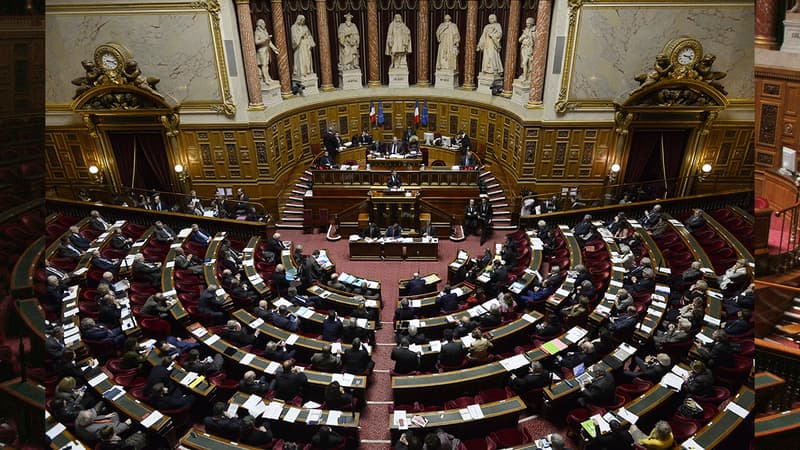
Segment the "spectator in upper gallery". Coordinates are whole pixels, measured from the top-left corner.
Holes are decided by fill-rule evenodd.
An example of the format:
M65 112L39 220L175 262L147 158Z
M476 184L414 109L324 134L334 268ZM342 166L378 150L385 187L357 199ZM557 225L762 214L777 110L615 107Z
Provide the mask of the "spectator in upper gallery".
M164 224L160 221L155 221L155 229L153 233L157 241L164 243L170 243L174 241L176 237L176 235L172 229L168 226Z
M143 194L139 194L137 202L136 200L135 206L146 210L152 210L153 208L151 200L149 197Z
M155 194L152 198L152 209L156 211L169 211L170 209L166 203L162 201L159 194Z
M685 222L685 226L689 232L693 232L701 228L706 224L706 220L703 211L700 209L695 209L693 213Z
M92 210L90 213L90 218L89 225L94 229L98 231L106 231L113 225L103 219L98 210Z
M248 196L242 187L239 187L237 190L236 201L237 199L236 210L237 214L243 214L247 209L247 204L250 200L249 194Z
M555 212L559 210L559 201L557 195L553 194L549 199L545 199L542 203L541 210L543 214Z
M204 208L201 199L197 195L196 191L193 188L186 200L186 208L189 213L200 216L204 215Z

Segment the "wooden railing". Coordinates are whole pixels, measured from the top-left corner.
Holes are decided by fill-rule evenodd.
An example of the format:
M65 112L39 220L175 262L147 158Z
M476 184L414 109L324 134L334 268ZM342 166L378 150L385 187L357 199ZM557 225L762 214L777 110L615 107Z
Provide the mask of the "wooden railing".
M755 362L756 372L767 371L780 377L785 380L785 386L780 396L774 396L772 408L781 411L791 408L791 404L800 400L800 349L792 348L773 342L757 338L755 340L756 347Z

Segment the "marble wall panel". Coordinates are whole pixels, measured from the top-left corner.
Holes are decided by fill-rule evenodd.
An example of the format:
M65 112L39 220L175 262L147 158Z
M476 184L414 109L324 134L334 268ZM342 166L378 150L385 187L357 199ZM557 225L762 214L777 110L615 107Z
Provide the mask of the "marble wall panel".
M628 6L617 3L613 4L583 4L578 28L569 99L611 100L639 86L633 77L650 70L656 56L670 39L684 36L695 37L703 46L704 52L717 55L713 70L727 72L727 77L721 81L728 91L728 98L753 98L753 5L738 3L724 4L706 8L684 4L634 5Z
M80 60L91 59L95 48L99 45L108 42L115 42L123 45L132 52L144 75L159 77L158 90L171 96L180 103L219 103L222 98L219 85L212 32L208 13L195 11L154 13L133 11L113 11L101 12L81 11L80 14L48 14L46 22L46 103L51 104L70 103L74 92L74 87L69 80L83 76Z

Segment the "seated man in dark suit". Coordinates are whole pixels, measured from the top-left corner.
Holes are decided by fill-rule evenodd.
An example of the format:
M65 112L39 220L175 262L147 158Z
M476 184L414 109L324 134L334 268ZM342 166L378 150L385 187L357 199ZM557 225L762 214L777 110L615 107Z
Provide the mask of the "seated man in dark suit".
M274 270L272 277L272 285L273 289L281 295L287 295L290 284L289 280L286 278L286 274L285 267L281 264L277 264Z
M365 238L371 238L376 239L380 237L380 229L375 223L370 221L365 229L363 230L362 235Z
M269 250L275 254L276 258L280 258L282 251L286 249L286 247L281 240L281 236L279 232L275 232L272 237L267 240L267 245Z
M410 307L410 301L406 298L401 299L399 307L395 311L393 319L394 322L410 320L416 318L416 310Z
M206 246L210 243L212 239L212 235L204 230L201 229L198 224L192 224L191 229L190 240L200 244Z
M623 313L609 317L609 321L607 324L607 328L618 336L621 335L627 331L631 331L637 324L639 317L635 306L631 305Z
M246 371L239 383L239 391L249 394L263 395L269 390L269 386L264 375L257 379L254 371Z
M727 320L721 324L722 330L730 336L740 336L751 331L753 327L751 321L751 311L747 309L740 309L737 313L736 318L731 320Z
M242 329L241 323L235 320L229 320L225 328L222 332L220 336L223 339L238 347L242 347L254 344L257 340L256 336L247 332Z
M174 260L175 262L175 267L182 270L189 270L195 275L200 275L203 271L202 261L197 256L193 254L186 255L184 250L180 247L174 248L175 256Z
M282 370L278 371L275 376L270 385L270 390L275 391L275 397L285 401L290 401L294 398L302 395L304 387L307 382L307 376L303 372L296 368L291 360L283 361Z
M448 283L443 289L436 301L439 306L441 311L445 313L449 313L458 310L459 306L458 295L451 291L451 287Z
M234 439L238 438L241 422L237 417L232 418L226 417L226 404L222 402L215 402L212 408L212 415L204 418L204 422L207 432L220 435L229 439Z
M394 225L390 225L387 229L385 235L386 238L400 238L402 235L403 230L399 223L395 222Z
M329 309L327 317L323 320L322 327L322 340L332 342L340 340L342 338L343 326L342 322L337 313L334 309Z
M46 278L47 285L45 291L43 302L49 309L57 309L60 311L62 306L63 300L68 294L66 286L58 280L57 276L51 275Z
M103 271L109 271L115 273L119 270L119 267L122 261L118 259L112 259L106 258L102 256L99 250L93 251L92 266L97 268ZM160 272L159 274L159 287L160 285Z
M401 338L399 346L393 349L391 355L391 359L395 361L394 372L400 374L407 374L414 371L418 371L420 366L420 358L418 354L409 349L409 342L407 338Z
M686 220L685 225L686 228L690 233L700 229L704 226L706 222L705 218L701 209L695 209L692 215Z
M98 231L106 231L113 225L106 221L100 214L98 210L92 210L90 213L90 219L89 223L90 227Z
M150 283L154 287L160 287L161 281L161 268L160 263L147 263L143 254L139 253L135 255L135 256L132 268L135 279L139 278Z
M320 352L313 354L310 360L311 366L313 369L326 372L338 372L341 366L341 360L339 356L332 354L330 344L324 344Z
M404 144L395 137L393 137L392 142L387 144L386 144L384 153L391 155L402 155L406 152Z
M174 410L189 407L194 403L195 399L192 395L185 394L182 390L176 387L170 387L162 383L158 383L153 386L147 399L148 403L155 408L163 410Z
M288 309L285 305L281 305L276 312L272 314L272 323L276 326L280 328L284 329L288 331L295 332L299 329L299 319L294 315L290 313Z
M541 388L550 384L552 375L549 372L545 371L540 361L534 361L530 364L528 372L523 375L518 376L513 373L510 375L509 386L516 394L522 394L537 388Z
M453 331L447 328L443 333L444 342L442 345L438 360L438 366L458 366L462 364L467 353L467 350L460 341L453 341Z
M754 307L755 297L754 291L756 286L752 283L741 292L733 296L723 298L723 302L722 306L727 317L735 317L739 311L743 309L750 311L752 311Z
M317 162L317 166L321 168L330 168L334 166L334 162L333 160L329 155L328 151L324 151L322 155L319 158Z
M91 241L80 234L80 230L78 226L74 225L70 227L70 231L69 240L72 244L74 246L80 250L85 252L91 245Z
M59 256L65 258L69 258L76 261L82 257L83 251L76 247L70 240L68 236L62 236L60 241L59 250Z
M593 368L591 372L592 380L584 382L581 387L581 395L578 399L578 403L582 405L591 404L596 406L614 404L615 402L615 383L612 375L601 369Z
M682 392L688 395L704 396L708 396L711 394L714 383L714 377L712 373L702 361L694 360L690 365L690 373L686 378L682 386Z
M393 170L390 175L387 181L387 188L392 189L396 189L402 187L402 183L400 178L398 174Z
M163 243L171 243L175 241L176 235L172 229L168 226L164 224L160 221L155 221L155 229L153 233L154 236L157 241Z
M364 375L374 367L374 363L371 359L368 351L362 346L360 338L355 338L352 342L351 347L345 350L341 359L342 363L343 372L357 375Z
M213 322L218 323L223 321L225 316L223 306L225 302L224 299L218 298L216 294L217 289L217 285L208 285L206 289L201 292L199 296L197 311L202 314L206 314L212 316Z
M96 323L92 318L87 317L82 319L80 325L83 336L86 339L94 341L112 341L117 348L121 348L126 338L125 334L119 327L109 328L104 325Z
M477 163L475 158L469 149L460 160L459 164L463 169L468 168L472 168L476 167Z
M199 351L196 349L190 349L183 364L184 370L195 372L202 375L206 375L212 373L217 372L221 370L224 362L221 353L215 353L213 357L208 357L201 360Z
M437 232L435 227L433 227L430 221L427 221L427 223L421 227L420 231L420 235L424 237L437 237Z
M255 290L248 288L247 282L242 282L237 278L233 277L230 281L231 281L229 292L231 296L240 299L244 299L254 303L259 297L259 295Z
M265 346L263 357L272 361L281 362L295 358L296 352L294 349L288 350L284 341L277 342L273 341L269 341Z
M654 356L650 354L643 359L637 356L634 357L630 369L624 371L624 375L630 378L638 377L656 383L660 381L664 374L669 371L672 365L670 356L665 353L659 353ZM639 370L633 370L634 367Z
M407 295L412 296L422 294L426 292L425 286L426 286L425 280L421 279L418 273L414 273L411 280L406 283L406 287Z

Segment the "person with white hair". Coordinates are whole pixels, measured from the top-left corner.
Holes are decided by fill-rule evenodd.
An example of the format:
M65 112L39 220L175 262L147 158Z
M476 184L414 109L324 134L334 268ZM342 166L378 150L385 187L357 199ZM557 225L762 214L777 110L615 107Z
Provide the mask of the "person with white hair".
M82 442L93 445L99 441L99 431L107 425L111 425L117 435L123 433L129 428L132 419L128 419L124 422L120 421L119 415L115 412L103 415L98 415L95 409L88 409L80 412L75 421L75 434Z

